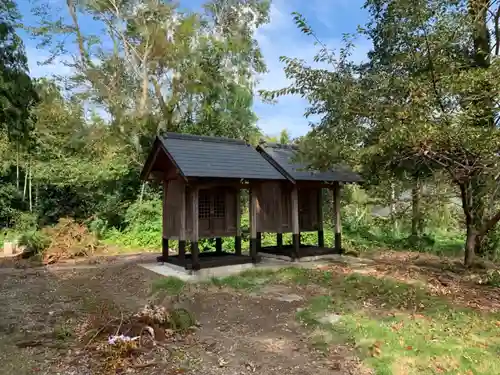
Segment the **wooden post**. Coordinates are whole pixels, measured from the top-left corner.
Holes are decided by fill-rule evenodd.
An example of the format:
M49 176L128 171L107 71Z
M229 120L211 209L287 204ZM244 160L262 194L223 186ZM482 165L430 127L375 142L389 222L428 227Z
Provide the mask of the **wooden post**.
M250 222L250 254L253 263L257 263L257 198L256 191L254 191L253 187L250 187L249 193L250 197L249 211L250 217L249 224Z
M292 221L292 230L293 242L292 259L295 260L300 258L300 242L299 219L299 215L298 192L298 188L294 184L291 194Z
M279 229L277 234L276 235L276 241L278 249L283 247L283 233L282 235L283 227L283 218L284 220L283 213L283 192L285 191L285 187L284 183L280 183L279 186L279 190L280 194L277 203L277 207L279 215L278 216L278 221Z
M162 254L160 258L157 259L167 263L169 255L169 243L167 233L167 204L168 184L168 180L163 180L163 187L162 222Z
M191 193L191 198L192 220L192 229L191 250L191 254L192 270L196 271L200 269L198 240L199 238L199 217L198 200L199 192L198 187L193 187Z
M337 253L342 254L341 235L341 228L340 205L340 185L337 181L334 185L333 190L334 212L335 235L335 249Z
M236 196L236 226L235 247L235 254L237 255L241 255L241 199L240 190L238 190Z
M282 233L277 233L276 238L277 242L277 246L278 248L282 248L283 246L283 237Z
M222 238L220 237L216 237L216 253L222 253Z
M324 239L323 218L323 189L319 187L318 192L317 201L318 229L318 247L322 248L325 246L324 243Z
M186 209L187 211L186 204L186 185L183 185L180 192L180 209L179 213L180 219L179 217L180 222L179 233L179 250L178 248L179 259L182 263L182 264L186 265L186 256L185 258L186 250Z
M260 252L262 247L262 234L261 232L257 232L256 241L257 239L257 252Z

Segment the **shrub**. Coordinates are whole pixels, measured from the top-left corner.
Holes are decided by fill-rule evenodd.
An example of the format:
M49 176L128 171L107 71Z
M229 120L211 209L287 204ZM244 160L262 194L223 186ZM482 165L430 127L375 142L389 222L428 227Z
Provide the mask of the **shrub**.
M26 248L25 253L28 255L34 255L43 253L47 249L50 244L50 239L47 235L40 231L31 231L23 233L19 238L19 245Z

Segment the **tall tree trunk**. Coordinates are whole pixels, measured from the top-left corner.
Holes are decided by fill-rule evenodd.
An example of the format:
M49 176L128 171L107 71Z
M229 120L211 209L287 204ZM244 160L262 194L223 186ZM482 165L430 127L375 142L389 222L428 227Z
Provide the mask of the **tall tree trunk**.
M390 200L390 217L393 222L393 230L396 231L397 231L398 227L398 223L397 222L394 218L396 207L395 201L396 199L395 186L393 182L391 182L390 187L391 191Z
M145 183L144 181L141 185L141 189L139 199L139 203L142 203L145 189Z
M67 0L67 7L73 22L73 25L75 29L77 42L81 60L82 68L88 67L86 66L91 64L91 62L87 52L84 45L84 38L81 31L78 20L76 5L73 0Z
M473 225L468 225L467 228L465 246L465 251L464 264L468 269L472 266L474 259L476 245L477 239L477 233L473 227L471 226Z
M33 210L32 193L32 170L31 163L30 161L29 170L29 186L28 190L29 192L29 209L31 213Z
M23 201L25 201L26 197L28 181L28 165L25 165L24 174L24 179L23 196Z
M416 177L413 184L412 191L412 237L419 238L422 234L423 230L423 226L421 214L421 189L420 178Z
M16 140L17 143L16 148L16 185L18 192L20 188L20 179L19 160L19 142L20 141Z

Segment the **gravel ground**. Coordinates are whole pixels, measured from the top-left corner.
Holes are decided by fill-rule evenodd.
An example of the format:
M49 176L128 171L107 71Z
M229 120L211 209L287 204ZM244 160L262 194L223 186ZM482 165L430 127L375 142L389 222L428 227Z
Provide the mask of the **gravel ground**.
M4 269L0 274L1 289L0 298L0 374L30 374L100 374L96 369L102 360L83 350L78 339L89 320L107 315L133 314L150 300L150 284L159 276L139 267L131 262L109 262L98 267L73 269L64 268L18 269ZM223 375L252 374L322 375L359 374L358 361L348 347L335 347L327 354L314 351L309 344L307 334L295 321L295 312L307 303L307 291L295 288L291 290L269 286L258 293L251 294L210 286L189 286L177 303L189 307L200 323L200 327L194 335L178 338L169 344L170 357L166 350L158 348L148 353L148 360L157 360L157 365L139 369L128 369L126 373L155 374L219 374Z

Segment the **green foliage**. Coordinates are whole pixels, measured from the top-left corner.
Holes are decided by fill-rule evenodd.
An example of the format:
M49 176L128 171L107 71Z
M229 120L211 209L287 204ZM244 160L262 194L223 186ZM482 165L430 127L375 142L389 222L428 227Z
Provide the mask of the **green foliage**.
M320 292L311 298L304 309L298 310L296 318L310 329L312 345L328 352L332 346L350 344L354 347L365 365L380 374L416 373L429 375L439 373L462 374L471 373L484 375L498 373L500 366L497 353L500 343L498 339L498 314L454 306L445 298L431 294L424 286L418 283L407 284L388 278L380 278L353 273L346 276L335 272L290 267L276 271L235 276L226 281L217 279L217 283L237 289L255 290L261 285L306 285Z
M152 292L157 293L163 291L171 295L179 295L183 290L185 286L185 282L183 280L173 277L164 277L166 278L161 278L154 281L152 285Z
M346 34L342 48L334 52L321 42L302 15L294 12L294 21L303 33L312 37L319 49L313 61L328 65L329 69L318 67L296 58L282 57L286 76L293 81L289 87L261 94L270 101L282 95L300 95L308 99L310 105L305 114L319 116L320 120L300 143L311 164L319 168L330 168L340 163L350 163L364 173L367 184L380 185L389 182L385 189L387 200L393 200L395 185L413 190L412 235L421 237L425 216L420 203L423 185L436 178L455 187L454 194L460 199L467 237L465 263L471 266L474 253L485 255L496 245L495 236L491 234L500 218L498 190L498 148L500 144L500 132L497 125L498 109L496 103L500 90L497 78L500 66L496 57L499 53L499 34L489 29L488 14L497 12L488 0L450 2L446 0L410 2L406 0L368 0L365 5L370 15L366 25L359 28L358 35L374 42L367 61L362 63L353 62L350 57L354 44L354 37Z
M10 138L16 140L17 144L26 143L25 137L29 131L31 124L29 120L31 106L36 102L37 98L28 73L27 59L25 54L24 45L21 39L17 34L15 29L20 18L15 2L8 0L0 0L0 131L6 130Z
M35 230L33 231L29 231L22 234L19 238L19 245L26 247L26 252L32 254L32 255L44 253L42 252L47 249L50 244L51 239L46 236L45 234L40 231Z

